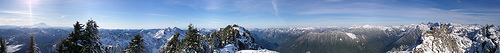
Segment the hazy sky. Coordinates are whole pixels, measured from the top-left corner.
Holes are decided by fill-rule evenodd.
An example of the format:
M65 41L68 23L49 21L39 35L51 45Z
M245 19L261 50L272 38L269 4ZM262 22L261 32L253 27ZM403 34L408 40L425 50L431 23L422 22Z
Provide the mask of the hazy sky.
M491 24L500 25L500 0L348 0L260 0L0 0L0 25L31 25L39 23L45 23L54 26L64 26L71 27L76 21L85 22L91 18L96 21L101 28L135 28L157 28L176 27L185 28L189 23L193 23L196 27L203 28L215 28L224 27L230 24L238 24L247 28L294 27L323 26L341 26L364 25L379 25L383 26L400 25L415 24L431 22L458 23L463 24Z

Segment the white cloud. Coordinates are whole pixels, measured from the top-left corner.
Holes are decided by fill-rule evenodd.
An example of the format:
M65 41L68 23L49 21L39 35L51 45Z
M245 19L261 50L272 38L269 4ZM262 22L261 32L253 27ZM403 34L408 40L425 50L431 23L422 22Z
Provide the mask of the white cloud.
M219 10L222 5L224 5L223 2L223 0L204 0L207 2L207 6L205 6L206 9L217 10Z
M396 16L403 17L422 18L457 18L472 19L479 18L471 15L463 14L465 12L453 12L456 11L460 11L460 9L446 10L439 9L435 8L415 8L401 7L397 7L379 4L377 3L352 3L350 4L343 5L329 6L324 6L316 8L311 9L306 11L300 12L298 13L301 14L306 14L304 15L313 14L347 14L362 15L366 15L385 16Z
M5 23L14 22L27 21L29 21L31 19L24 17L20 18L0 18L0 20L3 20L1 21ZM20 24L19 22L18 24Z
M279 16L279 10L278 12L279 9L277 7L276 0L272 0L272 3L271 1L274 11L275 11L275 15L278 16Z
M500 16L500 13L497 13L500 9L490 9L486 8L470 9L450 9L452 10L443 9L428 7L404 7L392 5L383 4L379 3L369 3L357 2L353 3L333 4L317 4L322 6L309 6L309 8L304 8L304 10L295 12L295 13L303 15L334 15L332 16L326 16L329 17L336 17L331 19L340 18L344 19L348 18L348 19L345 20L353 20L353 19L347 17L364 17L364 19L372 20L375 21L382 20L401 21L405 20L409 21L422 22L422 21L429 22L429 21L436 22L443 22L462 23L466 23L497 22L494 20L500 20L499 18L494 18ZM317 18L316 20L326 20L328 19L322 18ZM373 17L378 17L383 18L385 19L373 19ZM354 19L355 20L358 18Z
M2 13L7 13L16 14L20 14L29 15L31 13L28 11L0 11Z
M30 17L29 15L21 16L12 15L10 16L0 16L0 23L3 23L1 24L0 25L27 25L36 24L36 22L41 21L45 21L47 20L43 17L39 17L37 16Z
M62 17L56 18L60 20L67 20L63 18L65 18L65 16L64 16L60 16Z

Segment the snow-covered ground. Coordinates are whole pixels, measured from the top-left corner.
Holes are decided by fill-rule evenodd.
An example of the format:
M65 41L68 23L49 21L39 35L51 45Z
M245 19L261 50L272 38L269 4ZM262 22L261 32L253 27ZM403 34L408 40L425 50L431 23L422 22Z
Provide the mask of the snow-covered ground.
M490 27L488 31L490 32L491 36L486 36L485 29L486 25L480 25L476 24L466 25L451 23L429 23L425 24L424 23L420 24L411 24L420 26L420 30L424 31L421 38L423 40L421 44L420 44L414 48L410 48L409 50L401 51L388 51L391 52L411 52L422 53L420 52L427 53L485 53L500 52L500 49L498 45L500 41L499 40L499 26L497 26L487 25ZM431 28L435 28L433 29L431 31Z
M179 33L181 34L179 38L179 39L183 39L185 34L185 31L180 29L176 27L172 28L168 27L170 28L158 29L104 29L100 31L101 39L104 45L110 46L114 46L118 48L117 50L123 50L128 44L133 37L133 35L140 34L144 40L145 44L144 45L147 49L144 50L148 53L157 53L160 48L171 39L173 34ZM203 29L198 31L200 31L200 33L211 33L209 32L215 29Z
M347 34L350 38L355 39L357 38L355 34L351 33L344 33Z
M227 44L229 45L224 46L224 48L219 49L218 52L221 53L233 53L239 50L238 49L238 48L232 44Z

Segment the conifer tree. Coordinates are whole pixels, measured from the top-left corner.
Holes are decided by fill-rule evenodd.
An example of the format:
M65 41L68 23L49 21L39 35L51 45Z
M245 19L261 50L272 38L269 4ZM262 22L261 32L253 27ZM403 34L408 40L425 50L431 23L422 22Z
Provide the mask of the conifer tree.
M199 42L203 44L201 44L202 46L203 51L201 52L207 52L205 53L213 52L211 51L213 47L212 48L210 34L209 33L206 34L201 37L201 42Z
M83 32L82 30L84 25L80 24L78 21L72 26L74 26L74 30L73 32L69 34L68 38L62 39L60 45L59 43L56 49L56 52L61 53L78 53L81 49L78 45L78 44L81 45L81 44L75 42L81 39L80 35L81 36L83 35L82 32Z
M222 42L221 37L218 33L218 31L214 31L214 33L213 31L211 35L210 33L211 37L212 41L211 39L211 45L213 45L214 49L218 48L223 45L220 43ZM219 30L219 32L220 32L220 31Z
M6 53L6 41L4 40L0 37L0 53Z
M144 45L144 41L140 35L141 34L136 34L138 35L135 35L133 39L132 39L130 43L129 41L129 46L128 46L121 52L128 53L143 53L145 48L143 45Z
M176 34L172 36L171 40L167 43L167 46L160 48L162 49L158 52L161 53L177 53L181 51L177 51L181 49L179 46L180 44L180 40L178 38L180 34L181 33L176 33Z
M187 45L185 45L186 49L185 48L186 52L191 53L197 52L200 53L205 53L201 51L204 51L201 44L200 45L201 41L200 43L201 36L200 38L201 35L198 34L199 30L198 32L197 29L192 26L194 25L190 24L189 23L188 30L186 33L186 35L185 39L181 40L185 43L182 43Z
M34 35L29 38L31 38L30 42L31 40L28 51L26 52L29 53L39 53L41 52L37 49L40 49L35 45L37 45L35 41L34 40L35 36L34 38Z
M86 22L86 27L83 32L84 33L82 37L83 39L82 44L85 44L85 46L83 50L80 51L90 52L97 53L103 52L103 50L102 52L103 48L101 48L102 42L101 44L100 38L98 27L95 21L93 20L88 20L87 24Z
M73 32L69 34L68 38L61 40L61 42L56 49L56 52L63 53L102 53L104 49L101 47L102 43L101 42L98 33L99 35L98 27L95 21L93 20L88 20L87 24L86 22L86 28L84 30L83 26L84 28L85 25L80 24L77 20L77 23L72 26L74 26L74 30Z
M485 30L484 34L487 38L488 37L492 35L489 31L489 25L487 23L486 26L484 29Z

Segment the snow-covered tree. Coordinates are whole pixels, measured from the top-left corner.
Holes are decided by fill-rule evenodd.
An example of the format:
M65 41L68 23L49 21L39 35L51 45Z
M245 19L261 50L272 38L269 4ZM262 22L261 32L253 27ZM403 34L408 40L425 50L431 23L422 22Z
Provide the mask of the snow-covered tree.
M98 29L97 29L98 27L95 21L93 20L88 20L87 24L86 22L86 28L84 30L83 26L84 28L85 25L80 24L78 21L74 25L74 30L73 32L69 34L68 38L61 40L61 42L56 49L56 52L63 53L100 53L105 52L102 50L105 50L101 47L102 45L102 44L99 37L100 37Z
M178 37L180 34L178 33L174 35L173 36L170 41L159 50L159 53L209 53L221 51L218 49L224 48L225 45L232 44L240 48L235 48L240 50L249 49L253 49L260 48L260 47L253 43L253 38L251 34L247 31L241 27L240 27L236 25L229 25L225 28L221 29L221 30L210 33L204 35L200 35L197 30L198 29L194 28L192 24L190 24L185 36L187 36L179 42ZM236 39L245 39L249 41L239 41ZM241 36L240 32L242 32ZM247 32L244 32L242 31L246 31ZM239 29L234 29L237 28ZM242 43L245 42L247 43Z
M86 29L85 27L83 34L84 32L83 36L80 36L83 38L81 43L84 44L85 44L85 46L83 50L80 50L84 52L89 52L96 53L105 52L102 50L105 50L101 47L102 45L102 44L100 40L100 37L98 27L99 27L94 20L88 20L88 22L86 24Z
M80 45L81 46L83 46L79 43L75 43L81 39L80 35L81 36L83 35L82 32L83 32L82 30L84 26L85 25L80 24L78 21L72 26L74 27L74 31L73 32L69 34L68 38L66 38L60 41L62 42L59 44L58 45L55 52L62 53L78 53L81 49Z
M184 40L183 38L182 42L185 42L182 44L187 44L185 45L186 49L185 49L188 53L192 52L205 53L201 51L205 51L204 50L202 47L200 39L201 39L201 35L197 33L200 32L196 30L198 29L194 28L195 27L191 24L189 24L188 28L188 32L186 32L186 36Z
M28 53L40 53L39 48L35 45L37 45L35 41L34 40L35 36L34 38L34 35L29 38L31 38L29 48L27 52Z
M6 41L1 38L0 39L0 53L6 53L7 52L6 47L7 49L6 45Z
M132 39L130 43L129 41L129 46L128 46L121 52L128 53L143 53L145 48L143 45L144 45L144 39L141 39L143 38L139 35L141 34L136 34L138 35L135 35L133 39Z
M179 46L181 42L180 41L178 38L180 34L181 33L176 33L167 44L167 45L162 47L159 52L160 53L177 53L181 51L177 51L183 49Z

